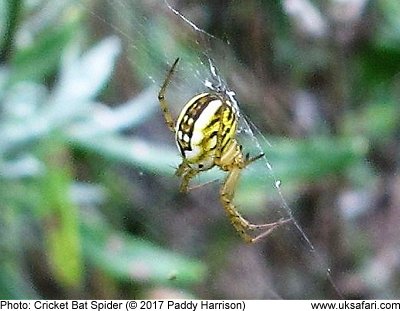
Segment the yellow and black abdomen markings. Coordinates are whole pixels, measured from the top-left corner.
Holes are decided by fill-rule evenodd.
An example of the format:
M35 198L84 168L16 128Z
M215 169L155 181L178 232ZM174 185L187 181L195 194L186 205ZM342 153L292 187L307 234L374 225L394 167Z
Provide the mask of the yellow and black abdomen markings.
M236 112L230 103L217 94L207 93L203 93L196 96L189 101L183 109L177 121L176 128L176 141L182 155L187 159L188 163L198 164L201 169L207 169L213 166L215 154L218 147L222 154L224 150L228 145L230 141L236 136L237 118ZM218 140L220 136L220 146L217 146Z

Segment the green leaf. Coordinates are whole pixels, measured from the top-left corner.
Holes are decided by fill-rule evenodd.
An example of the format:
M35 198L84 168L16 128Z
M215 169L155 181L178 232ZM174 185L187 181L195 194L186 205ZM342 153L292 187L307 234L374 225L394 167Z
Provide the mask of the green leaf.
M162 284L189 284L201 281L204 275L205 270L205 266L196 260L187 258L179 255L174 252L166 250L147 241L111 229L91 215L91 219L86 219L82 224L82 235L85 253L89 260L94 264L114 277L121 279Z
M23 200L30 196L25 192L17 191L17 193L11 193L16 190L15 183L0 182L0 195L1 199L0 212L0 285L0 295L1 299L33 299L38 297L25 270L20 268L25 259L22 255L27 238L23 235L28 231L20 224L26 225L19 209L19 203L12 199L14 194Z
M398 102L394 99L390 98L385 100L378 92L376 101L364 107L358 111L348 114L344 121L344 127L346 132L353 134L362 134L369 138L381 141L394 135L396 128L400 122L400 118Z
M11 62L11 68L12 68L10 80L13 83L17 81L26 80L41 82L49 75L55 72L60 61L63 52L65 48L71 41L78 32L79 24L76 20L73 20L59 27L49 28L35 39L31 45L20 50L17 50Z
M398 73L398 69L400 65L400 50L398 46L394 47L386 47L370 45L366 45L362 50L359 56L361 71L358 75L358 79L361 79L360 87L367 91L369 87L373 90L382 86L379 84L390 84Z
M335 139L321 136L300 140L271 139L272 147L266 142L262 142L261 146L273 168L274 174L280 179L296 182L301 180L314 181L330 174L340 174L348 167L362 160L367 151L368 146L366 140L359 137L352 137ZM181 158L177 150L171 148L135 138L128 138L108 136L104 137L92 136L85 137L77 133L71 134L66 139L74 144L91 151L119 162L129 163L142 170L172 176L174 168L179 164ZM254 162L263 165L262 171L249 168L247 176L250 182L256 177L269 171L262 159ZM252 155L256 155L262 151L254 147L247 151ZM211 179L221 175L212 173L208 174Z
M91 101L105 85L109 78L113 70L116 58L120 51L120 40L116 37L109 37L99 43L81 56L78 55L78 50L72 47L63 55L63 61L59 80L54 90L53 99L57 106L62 106L66 105L65 109L72 110L71 106L75 108L86 102Z
M47 172L42 178L40 182L40 192L42 196L42 202L40 208L40 212L45 224L44 228L47 254L50 264L56 279L60 284L68 288L76 288L81 284L83 268L81 254L81 249L78 220L78 207L71 202L70 193L70 188L72 181L69 171L66 150L62 146L51 139L43 148Z
M10 111L15 114L16 109L31 112L22 116L17 120L13 115L14 121L9 118L0 126L3 136L0 137L0 153L5 152L46 136L56 129L68 127L77 120L90 119L92 115L91 109L94 105L94 98L105 84L112 72L116 57L120 49L118 40L113 37L103 41L80 57L79 52L70 50L66 55L62 73L54 91L49 98L41 86L30 83L19 83L7 93L5 104L6 108L11 107ZM38 103L42 103L47 102L38 108Z
M141 139L132 139L114 136L80 136L78 132L73 134L69 134L65 139L74 145L98 154L117 162L126 163L145 171L167 175L173 174L173 167L176 166L180 158L177 151L171 148L161 147L159 145L153 144Z
M280 179L290 181L315 181L331 174L335 175L343 173L349 167L363 160L368 148L368 142L361 137L332 138L322 136L318 137L312 137L300 140L278 140L272 143L272 148L265 145L266 154L273 166L275 173Z
M22 264L15 259L17 258L9 258L8 262L1 261L0 268L0 297L3 299L37 299L39 298L32 288L32 284L27 281L27 276L22 273L19 265ZM13 262L10 260L14 259Z
M321 136L300 140L271 139L272 147L261 139L261 147L265 151L268 162L273 166L273 171L269 170L265 161L261 159L251 164L242 174L237 199L238 204L250 205L256 209L260 207L267 197L276 196L275 181L283 182L285 192L292 191L299 185L309 182L316 182L326 177L344 174L346 170L362 162L368 148L367 140L359 137L352 137L335 139ZM177 179L174 175L174 170L182 159L176 150L135 138L128 138L104 136L85 137L76 133L66 139L75 145L99 154L112 160L129 164L142 171L168 176ZM200 184L217 179L222 180L224 176L222 171L215 169L200 174ZM244 151L254 155L259 154L261 150L255 148Z
M118 106L111 109L110 107L98 105L98 109L90 113L87 114L66 131L73 136L76 136L81 138L88 137L92 138L96 136L101 136L114 134L116 137L120 131L133 128L145 122L153 113L159 106L155 96L156 92L153 87L149 87L140 94L124 103L116 105Z
M332 138L321 136L298 140L269 139L270 145L265 141L262 146L272 170L267 169L268 164L262 159L252 163L243 173L236 197L236 201L238 205L242 205L249 209L257 210L261 208L268 198L277 197L276 182L281 183L280 188L284 191L285 195L296 190L298 186L302 186L306 183L319 182L323 179L333 176L338 176L342 175L351 168L363 162L368 149L368 141L360 137L336 138ZM252 155L260 153L258 149L249 150Z
M395 0L381 0L376 2L382 16L376 26L377 30L375 34L375 40L377 44L381 46L393 48L398 49L400 41L400 22L399 18L400 10L400 5L399 1Z

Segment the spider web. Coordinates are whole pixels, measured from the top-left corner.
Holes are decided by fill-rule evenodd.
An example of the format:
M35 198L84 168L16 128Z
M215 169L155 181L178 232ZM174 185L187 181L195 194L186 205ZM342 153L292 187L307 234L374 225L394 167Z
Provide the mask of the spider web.
M233 58L229 50L229 44L208 33L175 8L167 1L105 0L111 10L107 15L102 14L82 2L85 7L94 17L110 27L115 35L123 40L128 58L132 66L142 78L141 82L144 87L151 85L159 87L165 77L166 71L178 56L182 58L167 94L174 115L178 114L184 103L196 93L211 90L223 93L230 98L239 112L239 121L238 138L245 151L254 156L263 153L264 157L253 163L245 170L240 187L244 187L243 191L238 191L238 205L240 205L240 195L245 196L247 190L246 185L257 180L260 190L266 193L274 191L276 199L274 206L268 209L268 217L281 218L291 218L291 223L284 228L280 228L266 241L267 246L285 253L287 248L292 248L290 261L292 265L287 267L271 264L278 269L287 269L286 273L293 271L299 275L310 274L302 279L307 281L312 291L313 275L326 274L325 278L333 291L341 295L331 277L331 271L322 253L316 249L308 236L298 222L284 194L284 189L281 181L275 173L273 165L268 158L268 149L275 148L243 112L243 108L234 91L230 88L224 78L224 73L219 70L218 66ZM177 44L177 34L173 33L165 26L165 32L160 33L160 27L153 26L150 21L154 21L150 15L157 11L157 21L162 24L174 23L188 38L184 47ZM206 182L212 180L223 175L213 172L206 172L203 177ZM294 297L285 293L286 288L275 289L280 297ZM311 293L307 293L309 297L318 298ZM263 223L263 221L254 221L254 223ZM279 279L279 272L274 277ZM177 155L177 165L180 159ZM304 296L294 296L299 299ZM268 248L266 256L268 261Z

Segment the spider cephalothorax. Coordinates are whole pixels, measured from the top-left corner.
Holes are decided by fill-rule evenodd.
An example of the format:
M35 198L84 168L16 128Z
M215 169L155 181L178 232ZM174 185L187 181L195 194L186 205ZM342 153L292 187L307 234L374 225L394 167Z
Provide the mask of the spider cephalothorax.
M246 242L255 242L266 236L276 228L290 220L282 220L272 223L257 225L249 222L241 216L233 203L234 193L241 171L252 162L262 157L263 153L251 159L248 154L243 155L242 148L236 139L238 119L238 111L226 95L220 92L209 92L196 95L184 106L175 124L174 120L169 110L165 96L166 90L174 72L179 59L175 60L160 90L158 97L165 120L169 128L175 135L175 139L182 156L182 161L175 174L182 178L180 190L187 193L190 180L199 173L217 166L228 173L220 190L220 200L232 224ZM248 232L257 229L265 230L254 237L250 236Z

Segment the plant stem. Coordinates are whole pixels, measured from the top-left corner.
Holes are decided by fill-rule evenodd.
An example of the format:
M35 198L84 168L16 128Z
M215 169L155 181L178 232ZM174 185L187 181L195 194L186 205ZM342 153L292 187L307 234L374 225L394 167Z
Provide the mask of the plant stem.
M13 50L14 42L14 36L17 29L18 23L22 10L22 0L11 0L7 2L8 6L8 11L6 24L6 28L4 36L4 40L0 52L0 63L6 63L10 58Z

